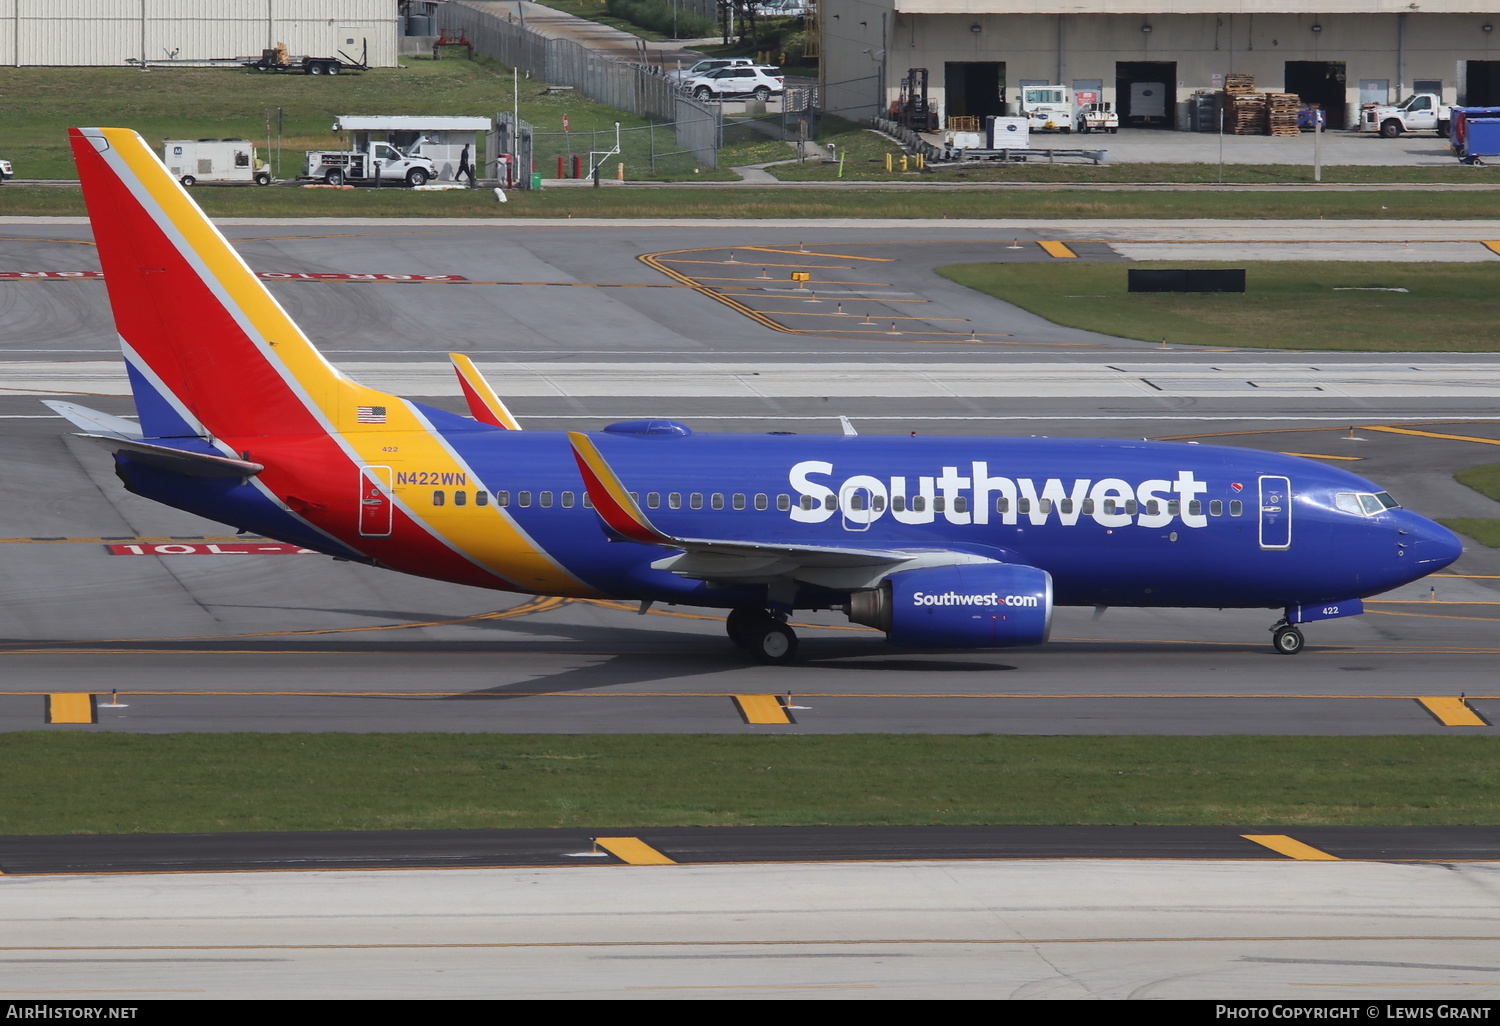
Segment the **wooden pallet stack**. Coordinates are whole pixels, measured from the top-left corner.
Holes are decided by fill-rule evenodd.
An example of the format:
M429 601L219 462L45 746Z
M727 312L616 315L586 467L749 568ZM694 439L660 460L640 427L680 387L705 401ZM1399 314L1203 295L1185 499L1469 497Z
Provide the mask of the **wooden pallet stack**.
M1226 114L1226 128L1229 133L1235 135L1267 135L1267 107L1265 95L1255 93L1230 95L1228 108Z
M1253 74L1233 73L1225 75L1224 90L1226 101L1224 109L1225 115L1225 130L1232 135L1263 135L1267 133L1267 113L1265 97L1255 91L1255 83Z
M1297 122L1297 117L1301 104L1301 98L1297 94L1269 93L1266 97L1268 115L1269 135L1281 137L1295 137L1301 134Z

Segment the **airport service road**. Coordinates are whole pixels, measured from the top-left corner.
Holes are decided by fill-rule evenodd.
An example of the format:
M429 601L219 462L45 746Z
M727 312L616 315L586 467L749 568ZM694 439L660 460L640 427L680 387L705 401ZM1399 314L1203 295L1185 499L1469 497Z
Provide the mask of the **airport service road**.
M1339 1000L1363 1005L1403 998L1462 1000L1483 997L1494 982L1493 947L1500 934L1492 896L1498 881L1496 863L1418 864L1172 860L1078 861L715 866L590 866L556 869L25 877L0 877L6 989L36 999L65 998L86 987L92 999L281 998L1097 998Z

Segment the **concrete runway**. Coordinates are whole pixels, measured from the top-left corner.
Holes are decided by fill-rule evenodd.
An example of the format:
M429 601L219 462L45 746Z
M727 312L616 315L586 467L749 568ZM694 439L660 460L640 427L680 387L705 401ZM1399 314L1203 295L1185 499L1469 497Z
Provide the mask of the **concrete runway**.
M1496 985L1496 864L1283 863L1178 861L1085 861L848 863L823 865L577 867L564 869L27 877L0 877L1 964L11 1000L160 1000L178 998L277 998L872 999L1043 998L1341 1001L1363 1006L1404 999L1486 1001Z
M1365 617L1313 625L1305 653L1291 660L1270 653L1267 611L1060 611L1051 646L998 653L905 653L829 617L803 629L805 663L781 670L746 665L713 615L528 599L449 586L303 555L219 555L226 529L124 494L104 453L78 440L36 400L50 394L126 414L103 286L88 278L0 281L0 478L8 489L0 514L0 730L353 730L1146 733L1484 733L1490 726L1446 727L1417 699L1466 692L1486 720L1500 708L1492 677L1500 554L1474 548L1445 576L1371 603ZM671 415L720 430L837 432L840 413L868 430L1196 438L1346 459L1416 509L1437 516L1494 516L1493 504L1452 481L1452 470L1494 460L1496 357L1241 353L1154 346L1060 329L935 277L931 267L956 260L1050 259L1037 240L1066 240L1084 259L1121 260L1132 245L1204 244L1292 253L1292 242L1372 255L1410 244L1472 256L1500 225L1438 224L1325 225L1076 224L1065 230L1006 223L868 228L791 222L786 225L234 225L251 267L267 274L461 274L470 284L280 279L270 287L337 364L454 410L459 403L436 364L449 348L471 352L530 427L597 426L631 415ZM1457 862L1447 849L1425 864L1138 860L504 869L432 872L0 877L8 990L29 996L688 997L1474 997L1495 972L1494 864ZM0 271L93 271L86 231L70 223L6 225ZM48 693L120 691L97 725L43 725ZM746 723L733 696L786 694L792 723ZM816 264L814 295L786 294L789 265Z

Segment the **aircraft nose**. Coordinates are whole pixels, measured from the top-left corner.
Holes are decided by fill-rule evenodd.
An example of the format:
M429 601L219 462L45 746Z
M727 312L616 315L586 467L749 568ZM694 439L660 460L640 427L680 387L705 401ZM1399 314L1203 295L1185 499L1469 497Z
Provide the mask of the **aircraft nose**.
M1421 568L1423 573L1432 573L1442 569L1457 560L1463 551L1463 543L1455 533L1442 525L1412 513L1408 523L1402 526L1408 537L1408 550L1414 558L1415 565Z

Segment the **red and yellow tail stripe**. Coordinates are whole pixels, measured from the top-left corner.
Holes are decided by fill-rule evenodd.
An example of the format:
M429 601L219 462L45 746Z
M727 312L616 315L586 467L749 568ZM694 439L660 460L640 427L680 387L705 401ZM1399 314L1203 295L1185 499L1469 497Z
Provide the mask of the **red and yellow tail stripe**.
M609 528L628 540L658 544L670 544L672 539L655 528L641 511L637 503L609 466L591 439L582 432L569 432L568 436L588 494L600 516Z
M330 365L135 131L115 128L71 129L71 141L120 337L171 402L241 458L266 464L255 483L308 523L392 568L478 585L572 596L596 594L525 535L503 509L468 506L463 516L434 515L431 505L394 488L395 523L389 537L360 537L357 503L363 466L412 467L479 480L411 403L349 380Z

